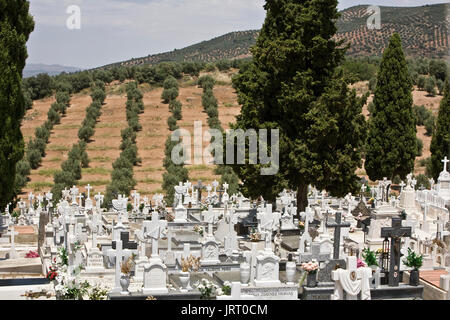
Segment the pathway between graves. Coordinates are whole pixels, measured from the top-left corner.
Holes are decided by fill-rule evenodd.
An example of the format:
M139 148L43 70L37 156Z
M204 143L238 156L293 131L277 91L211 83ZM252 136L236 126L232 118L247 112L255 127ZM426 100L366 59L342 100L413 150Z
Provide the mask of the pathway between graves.
M446 270L421 270L420 273L420 278L425 281L439 288L440 288L440 276L443 275L447 274Z

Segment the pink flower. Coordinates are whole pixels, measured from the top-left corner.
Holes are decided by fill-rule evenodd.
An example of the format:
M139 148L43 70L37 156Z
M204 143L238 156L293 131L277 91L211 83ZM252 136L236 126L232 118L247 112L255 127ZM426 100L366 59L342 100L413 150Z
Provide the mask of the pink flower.
M363 261L358 258L357 261L357 268L366 267L366 265Z

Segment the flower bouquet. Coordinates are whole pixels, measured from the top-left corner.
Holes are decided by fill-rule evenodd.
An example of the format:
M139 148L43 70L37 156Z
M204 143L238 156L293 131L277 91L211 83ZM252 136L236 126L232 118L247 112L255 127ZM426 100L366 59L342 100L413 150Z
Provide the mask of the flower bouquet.
M197 271L200 267L200 257L198 258L196 258L192 255L191 255L186 259L182 258L181 261L182 272Z
M201 295L200 299L204 300L208 300L212 298L212 296L220 295L217 293L222 293L220 288L212 282L208 280L203 278L200 283L196 283L195 287L200 291Z
M205 235L204 234L204 228L202 226L196 225L193 230L201 236Z
M39 253L36 251L29 251L25 256L25 258L36 258L40 257Z
M319 268L319 263L315 260L313 258L313 260L306 263L302 263L301 265L301 269L305 271L305 274L302 279L301 283L303 283L305 277L306 275L307 281L307 287L316 287L317 285L317 272Z
M302 263L301 265L301 269L305 271L309 274L313 274L317 273L318 269L319 269L319 265L317 261L313 259L313 260L306 263Z

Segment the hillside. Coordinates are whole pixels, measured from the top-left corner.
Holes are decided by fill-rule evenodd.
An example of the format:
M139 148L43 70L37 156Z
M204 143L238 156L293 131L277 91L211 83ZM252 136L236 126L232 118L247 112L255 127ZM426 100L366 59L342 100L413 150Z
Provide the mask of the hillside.
M23 76L24 78L31 77L37 75L41 73L46 73L51 76L56 75L57 75L63 72L70 73L76 72L82 70L81 68L67 66L55 65L39 64L27 63L25 67L23 72Z
M121 131L126 127L125 105L127 100L124 88L126 84L115 81L106 86L107 96L92 141L86 149L91 160L90 167L82 170L81 186L89 184L93 187L95 192L104 192L111 179L112 163L120 154ZM162 88L152 87L146 83L139 86L144 94L143 100L145 108L144 113L140 114L140 121L143 127L137 137L138 153L142 160L142 164L134 168L134 176L137 182L136 189L143 195L150 196L161 191L165 142L169 133L167 122L170 113L167 105L161 101ZM30 191L41 193L50 190L53 185L53 173L60 169L61 163L66 160L71 147L77 140L77 132L85 115L86 109L90 103L89 90L84 90L80 93L73 95L66 115L52 131L46 153L41 166L30 173L31 180L23 191L22 198ZM182 104L183 117L179 122L179 126L193 133L194 121L202 121L203 130L208 130L207 116L203 109L201 99L202 89L195 85L196 78L186 76L180 83L180 91L179 100ZM214 94L218 101L220 122L225 129L229 128L229 123L235 121L235 116L241 112L235 91L231 85L231 75L238 70L231 70L227 72L216 72L211 75L221 82L214 87ZM34 101L33 108L29 110L23 122L22 129L26 141L33 135L34 129L44 122L51 104L55 101L54 96ZM205 184L221 178L213 174L214 165L202 165L187 165L190 181L202 180ZM430 97L423 91L414 90L413 95L415 105L423 105L437 115L441 96ZM424 143L423 155L416 160L416 173L424 173L424 167L420 167L419 160L428 157L431 137L425 135L425 127L418 127L418 136ZM354 85L360 95L367 91L368 82L360 82ZM365 175L364 170L358 170L358 174ZM364 114L368 113L365 107ZM205 141L203 148L207 145Z
M344 39L352 44L348 52L349 56L366 56L381 55L388 42L389 38L395 31L401 35L406 54L414 57L443 58L448 56L449 44L448 26L449 20L448 12L449 4L437 4L418 7L381 7L381 30L368 30L366 23L370 13L366 10L368 6L356 6L343 10L340 18L337 23L338 29L337 39ZM110 67L120 65L129 66L145 64L155 65L162 62L175 61L190 61L213 62L225 59L237 59L251 56L250 47L254 45L258 34L258 30L234 32L181 49L117 63L104 67Z

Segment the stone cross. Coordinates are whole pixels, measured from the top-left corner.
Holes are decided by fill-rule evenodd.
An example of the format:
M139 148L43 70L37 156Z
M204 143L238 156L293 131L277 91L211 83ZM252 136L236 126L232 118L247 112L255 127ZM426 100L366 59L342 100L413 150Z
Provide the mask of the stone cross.
M131 193L131 197L133 198L134 201L133 204L133 208L136 212L139 209L140 195L135 189L132 194Z
M445 160L443 160L440 162L444 163L444 167L443 172L446 172L447 170L447 163L450 162L450 159L449 161L446 155L444 159Z
M333 259L337 260L339 259L340 249L340 240L341 228L343 228L350 227L350 223L346 222L342 223L341 218L342 220L342 213L340 212L336 212L335 217L335 223L328 223L327 221L326 226L329 228L334 228L334 242L333 247L334 245L333 254Z
M34 195L31 191L28 195L29 205L30 208L34 207L33 206L33 201L35 196Z
M159 215L157 211L152 211L152 221L144 221L143 225L144 229L144 235L150 237L152 240L152 253L151 257L153 258L159 256L158 247L158 242L159 238L165 235L167 227L167 220L159 220Z
M444 221L439 218L441 217L437 217L437 220L432 221L436 224L437 227L436 238L440 240L442 240L442 234L444 223Z
M430 188L432 191L434 188L435 181L432 177L430 180L429 178Z
M104 200L104 195L101 195L99 191L97 195L95 195L94 200L95 198L97 210L100 210L100 208Z
M314 241L311 245L311 249L309 253L301 253L299 256L299 263L309 262L310 261L315 260L320 263L326 261L330 259L330 253L321 253L320 251L321 247L320 243L314 243Z
M198 202L200 205L201 201L201 193L203 188L204 190L204 185L203 185L201 180L199 180L197 185L194 186L198 193Z
M213 235L213 222L214 224L218 217L218 216L216 212L213 211L212 205L209 205L208 210L208 211L203 214L203 216L204 222L208 223L208 237L214 236Z
M304 232L300 238L299 243L299 248L298 252L300 253L304 253L305 251L305 242L311 243L312 239L309 233L309 223L314 221L314 214L313 210L309 207L307 207L305 212L303 212L300 214L303 219L304 217L305 221Z
M392 227L387 227L381 228L381 237L387 238L389 237L391 238L390 251L390 259L389 282L389 286L393 287L397 287L399 285L400 263L401 255L400 251L401 247L401 237L411 237L411 227L402 227L402 219L394 217L392 220Z
M87 191L87 197L89 200L90 196L90 190L92 189L92 185L91 187L89 183L85 188Z
M81 208L82 204L82 199L85 197L81 194L80 193L77 197L79 200L79 205Z
M15 245L15 235L16 235L20 234L14 230L14 224L13 226L12 224L10 233L11 239L11 246L9 256L10 259L17 259L18 257L17 250L16 252Z
M40 208L44 199L42 195L40 193L36 198L38 201L38 205Z
M78 195L79 191L79 190L75 185L70 189L70 193L72 197L72 204L76 204L76 196Z
M398 185L401 187L401 192L403 192L403 190L406 185L404 182L405 181L400 181L402 182Z
M121 264L123 257L122 242L121 240L117 240L112 244L114 245L115 243L115 248L109 250L111 256L115 257L115 280L114 287L111 292L117 293L122 291L121 284L120 286L121 270Z

